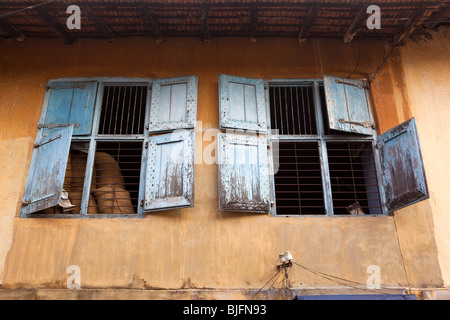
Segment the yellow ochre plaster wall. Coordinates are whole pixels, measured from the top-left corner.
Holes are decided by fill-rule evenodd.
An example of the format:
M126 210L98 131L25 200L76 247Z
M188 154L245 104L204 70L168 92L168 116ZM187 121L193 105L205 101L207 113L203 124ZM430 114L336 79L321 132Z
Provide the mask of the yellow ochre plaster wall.
M202 142L202 131L218 127L218 75L222 73L263 79L298 78L321 78L323 73L346 77L355 69L359 55L358 69L354 76L363 76L375 72L386 53L385 43L380 40L356 40L347 46L340 40L311 39L301 46L295 39L258 39L255 43L243 38L219 38L207 43L195 38L174 39L170 38L159 44L148 38L120 38L113 44L100 40L79 40L69 47L57 39L27 39L23 44L0 39L0 266L0 284L3 289L30 288L66 288L67 266L74 265L81 267L81 288L154 289L259 289L275 274L278 254L289 249L297 262L312 269L366 284L368 265L380 266L382 287L443 287L443 279L449 284L448 209L449 200L446 193L449 178L448 123L448 64L444 49L433 43L424 45L435 53L434 59L447 63L445 69L439 69L437 62L419 51L421 44L411 43L394 54L373 84L372 92L378 126L382 133L412 115L417 116L425 163L432 195L431 199L402 210L393 216L371 217L275 217L268 215L218 212L217 165L195 164L195 207L148 214L142 219L23 219L18 217L34 140L47 82L51 79L66 77L131 77L158 78L198 74L198 120L202 123L196 134L197 152L202 152L210 142ZM340 285L294 266L288 275L293 288L328 288ZM448 53L449 38L440 33L437 39L445 40Z

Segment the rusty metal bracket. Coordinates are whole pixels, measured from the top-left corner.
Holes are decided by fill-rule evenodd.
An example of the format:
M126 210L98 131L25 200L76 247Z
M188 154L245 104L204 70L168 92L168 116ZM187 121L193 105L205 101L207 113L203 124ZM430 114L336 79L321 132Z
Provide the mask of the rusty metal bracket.
M34 148L38 148L44 145L56 140L61 138L62 136L61 134L44 142L37 144L39 143L34 144Z
M341 84L348 85L356 87L360 89L370 89L370 86L368 84L364 82L364 85L358 84L353 83L344 81L337 79L334 81L338 84Z
M288 268L293 266L293 263L290 261L286 262L285 262L279 265L277 265L277 269L279 270Z
M81 127L79 123L69 124L58 124L50 123L48 124L38 124L38 129L46 128L49 129L59 128L71 126L71 125L75 128Z
M365 122L348 121L341 118L340 117L339 122L344 124L344 123L356 125L361 126L365 128L369 128L376 129L376 125L375 123Z

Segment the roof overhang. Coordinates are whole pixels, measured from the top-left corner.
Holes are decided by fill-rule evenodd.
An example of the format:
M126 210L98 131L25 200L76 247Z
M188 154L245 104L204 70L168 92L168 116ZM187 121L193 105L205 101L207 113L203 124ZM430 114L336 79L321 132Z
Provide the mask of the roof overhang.
M297 0L169 0L150 1L136 0L82 0L78 1L62 0L9 0L0 2L0 38L15 38L22 42L25 38L40 37L59 37L69 44L80 38L95 38L113 41L117 38L137 36L151 37L161 41L166 37L201 37L205 42L215 37L235 36L255 39L262 37L289 37L298 39L301 43L312 37L339 38L348 43L355 37L387 37L397 43L418 28L431 28L437 25L449 23L450 0L380 0L375 3L381 8L381 29L370 29L365 25L370 14L366 11L372 1L326 0L319 1ZM68 6L74 4L81 8L81 29L68 30L66 23L70 15L67 11Z

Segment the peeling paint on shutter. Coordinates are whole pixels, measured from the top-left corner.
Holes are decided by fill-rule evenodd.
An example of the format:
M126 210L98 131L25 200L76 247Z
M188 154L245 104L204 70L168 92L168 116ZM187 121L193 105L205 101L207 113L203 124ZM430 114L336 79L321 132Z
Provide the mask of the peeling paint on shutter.
M61 129L54 130L47 136L40 139L34 146L30 168L27 182L23 200L22 214L29 214L58 205L60 201L64 182L70 146L73 130L72 125Z
M408 121L390 130L378 137L378 145L382 174L383 183L385 190L387 210L391 212L398 209L429 198L429 194L426 179L416 124L415 119L413 118Z
M256 212L267 213L270 209L270 198L269 173L267 143L267 138L263 136L236 134L228 134L218 134L219 183L219 210L246 212Z
M150 137L148 140L148 157L146 174L144 212L160 210L165 210L180 207L192 206L194 202L194 131L176 131L172 133Z
M262 132L267 132L267 127L264 85L263 79L255 79L221 74L219 77L219 96L220 118L220 127L224 129L227 128L248 130Z
M74 125L73 135L91 135L93 119L93 113L95 104L98 82L61 82L59 83L53 83L48 89L50 90L48 104L44 123L39 125L44 128L43 135L49 135L47 134L55 129L48 128L64 125Z
M364 81L358 80L340 78L324 75L324 84L329 123L329 128L336 130L367 135L372 135L374 132L374 125L373 118L371 114L368 92L365 85Z
M197 117L197 111L198 79L194 74L193 76L178 77L174 78L158 79L154 80L152 84L152 91L149 132L162 132L177 129L188 129L195 128Z

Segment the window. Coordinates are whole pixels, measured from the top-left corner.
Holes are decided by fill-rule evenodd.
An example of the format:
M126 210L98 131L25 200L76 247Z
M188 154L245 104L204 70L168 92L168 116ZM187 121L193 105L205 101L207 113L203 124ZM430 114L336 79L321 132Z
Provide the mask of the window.
M117 80L99 79L84 81L50 81L48 87L28 177L21 213L22 217L140 217L146 212L193 206L193 155L197 100L197 76L149 80L121 79Z
M383 215L400 208L428 198L428 194L415 121L412 119L377 137L369 101L369 91L364 81L340 78L324 75L323 79L303 80L268 81L220 74L219 81L220 129L234 129L239 131L219 134L219 210L269 213L278 216L312 216Z

